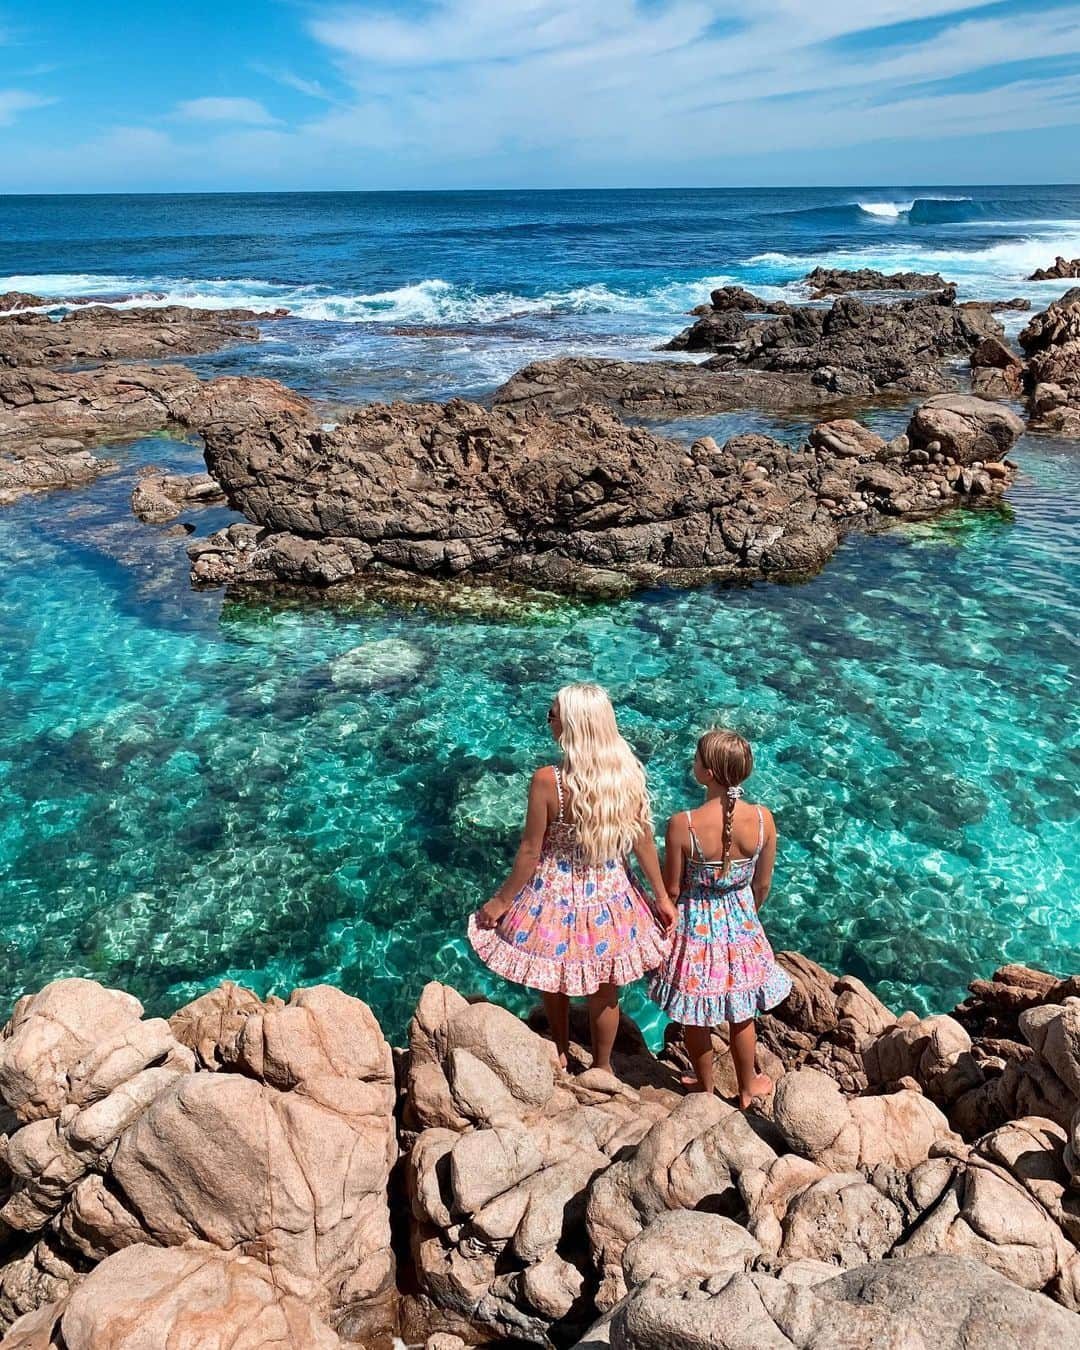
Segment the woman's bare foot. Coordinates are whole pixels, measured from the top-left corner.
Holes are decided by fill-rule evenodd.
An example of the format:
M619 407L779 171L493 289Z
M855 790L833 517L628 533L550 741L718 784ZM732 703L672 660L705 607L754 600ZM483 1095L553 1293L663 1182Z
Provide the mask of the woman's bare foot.
M748 1090L740 1091L739 1096L740 1108L744 1110L749 1108L755 1098L766 1098L773 1090L773 1080L766 1074L757 1074L749 1085Z
M707 1091L695 1074L683 1074L680 1078L681 1085L685 1087L688 1092L703 1092Z

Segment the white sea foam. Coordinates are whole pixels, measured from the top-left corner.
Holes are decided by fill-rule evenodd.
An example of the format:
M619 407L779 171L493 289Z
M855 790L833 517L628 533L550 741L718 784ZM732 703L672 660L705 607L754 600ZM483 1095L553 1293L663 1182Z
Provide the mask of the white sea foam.
M974 200L970 196L939 194L921 194L917 197L902 200L864 201L858 200L855 204L866 214L884 221L898 221L909 213L917 201L965 202Z
M875 202L858 202L857 204L862 211L869 215L881 218L894 220L909 211L914 204L914 199L904 202L893 202L889 201Z
M331 293L317 286L289 286L248 278L220 280L85 274L40 274L0 277L0 291L17 290L56 299L131 296L108 302L118 309L176 304L209 309L226 307L271 310L281 306L300 319L343 323L444 324L488 323L551 314L675 314L705 300L710 290L732 281L730 276L716 275L657 286L641 292L610 287L602 283L526 296L509 291L485 292L432 277L410 285L377 292Z

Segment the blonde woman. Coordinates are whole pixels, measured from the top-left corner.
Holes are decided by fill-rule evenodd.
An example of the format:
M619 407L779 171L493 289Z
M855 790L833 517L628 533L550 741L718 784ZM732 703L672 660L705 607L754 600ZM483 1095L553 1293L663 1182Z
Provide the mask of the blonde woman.
M563 753L563 765L538 769L531 780L524 831L511 874L491 899L469 921L469 939L480 958L496 973L540 992L561 1064L565 1067L569 1040L569 998L588 996L594 1068L610 1070L610 1054L618 1026L619 988L659 965L665 955L665 934L677 917L663 884L654 838L644 769L619 731L608 694L596 684L573 684L560 689L548 711L548 724ZM634 853L656 901L656 918L627 860Z

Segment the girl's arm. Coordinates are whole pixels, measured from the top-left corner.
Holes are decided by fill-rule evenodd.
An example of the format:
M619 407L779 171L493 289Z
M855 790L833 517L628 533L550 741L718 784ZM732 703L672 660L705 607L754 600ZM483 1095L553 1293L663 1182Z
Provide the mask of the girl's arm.
M758 858L753 877L752 890L756 909L760 910L769 894L773 875L777 844L777 832L772 814L768 809L762 808L764 820L764 839L761 852Z
M684 813L679 813L669 819L666 832L664 876L667 894L673 902L677 901L681 890L684 854L689 852L689 833Z
M634 845L634 853L636 857L655 900L655 910L662 928L667 932L677 919L676 911L668 897L667 890L661 870L654 837L651 829L646 829L639 837Z
M526 819L519 847L510 874L491 899L477 911L477 924L482 928L493 928L509 908L516 896L533 875L539 862L548 821L550 801L555 790L553 773L549 767L535 771L530 784Z

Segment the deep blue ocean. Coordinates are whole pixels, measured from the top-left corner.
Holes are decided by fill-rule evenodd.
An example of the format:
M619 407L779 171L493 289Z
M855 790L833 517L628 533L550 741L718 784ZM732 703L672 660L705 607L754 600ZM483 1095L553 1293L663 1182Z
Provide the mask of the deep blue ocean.
M949 1008L968 980L1009 959L1080 971L1080 921L1074 905L1078 768L1075 675L1080 464L1077 444L1025 436L1015 453L1023 471L1002 507L848 541L817 579L802 585L649 593L619 604L526 604L478 618L353 603L242 601L189 590L182 537L133 521L127 502L139 466L201 467L198 445L157 436L112 449L121 469L86 490L27 499L0 512L0 1003L61 974L79 973L130 989L160 1013L227 975L266 993L325 978L367 999L399 1039L420 986L431 977L528 1005L478 966L463 937L465 917L499 882L513 855L529 771L553 758L543 719L552 691L568 679L597 678L612 691L628 736L647 763L659 817L696 800L688 769L696 732L717 719L735 724L754 740L759 760L751 791L775 809L783 842L766 924L775 942L867 979L894 1007ZM0 197L0 288L115 302L289 308L290 318L265 325L263 342L189 361L202 373L260 372L330 400L482 398L529 360L571 353L650 359L715 285L738 281L769 298L803 298L798 281L815 264L941 271L969 298L1027 296L1040 308L1067 288L1023 279L1058 254L1080 256L1080 188L873 189L156 196ZM724 437L749 428L796 440L807 424L754 412L665 424L667 435ZM903 428L905 409L867 414L886 432ZM200 533L220 526L227 511L186 517ZM638 988L625 1005L657 1029Z

